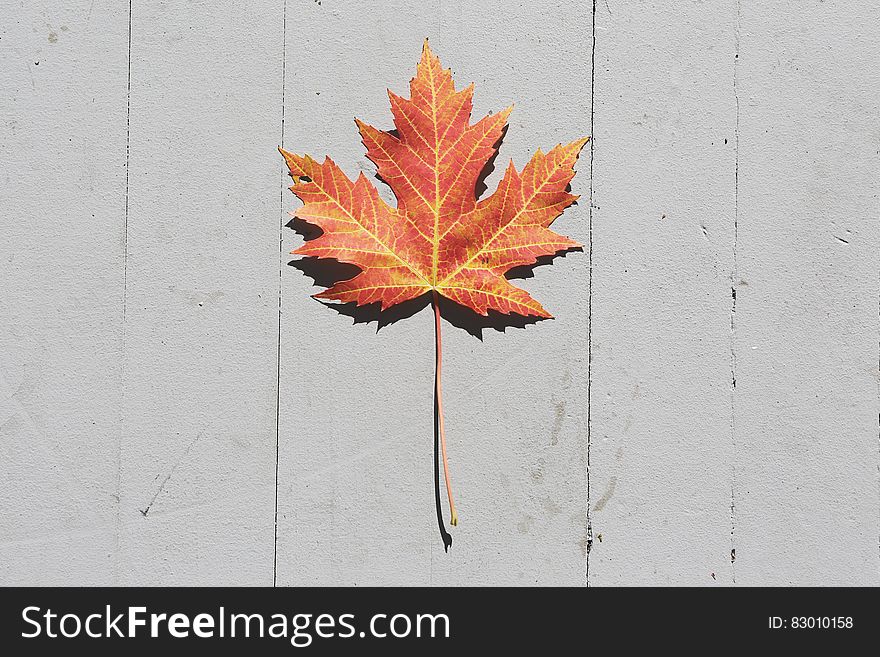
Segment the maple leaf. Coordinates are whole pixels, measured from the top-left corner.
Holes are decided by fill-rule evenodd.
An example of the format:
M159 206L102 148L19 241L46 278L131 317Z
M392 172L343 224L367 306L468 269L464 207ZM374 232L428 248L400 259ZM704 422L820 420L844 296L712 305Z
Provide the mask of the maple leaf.
M456 92L450 70L444 70L426 40L415 78L410 83L411 99L403 98L388 90L397 134L381 131L356 119L369 159L377 165L379 176L390 186L397 200L396 209L385 203L362 172L353 183L329 157L320 163L310 157L295 155L281 149L296 184L290 188L304 203L293 215L324 230L322 235L294 250L293 254L334 259L361 267L362 272L317 294L317 298L362 305L379 302L383 310L433 291L486 316L489 310L541 317L552 317L535 299L503 276L513 267L535 264L539 257L582 246L548 227L577 197L566 190L574 174L573 166L588 138L557 146L545 154L539 149L520 173L510 162L495 193L478 202L474 191L483 168L494 157L512 107L470 124L473 85Z
M408 100L388 90L396 130L383 131L355 119L370 160L377 166L379 177L392 188L398 207L389 206L362 172L354 182L328 157L321 162L280 149L295 183L291 189L304 205L290 214L324 231L291 253L354 264L362 271L352 278L335 283L315 298L362 305L380 302L382 310L430 292L434 300L436 358L435 391L435 447L439 433L452 525L458 524L448 473L440 378L442 354L438 296L443 296L484 316L490 311L548 318L552 316L524 290L511 284L505 275L512 268L536 263L539 258L582 246L575 241L551 231L549 225L579 197L568 192L576 160L589 137L556 146L546 153L538 150L520 173L510 162L495 192L480 201L475 191L483 169L494 158L513 106L471 124L473 85L456 91L450 70L442 68L426 39ZM441 533L445 532L439 512L439 479L435 479ZM452 539L445 533L444 544L448 549Z

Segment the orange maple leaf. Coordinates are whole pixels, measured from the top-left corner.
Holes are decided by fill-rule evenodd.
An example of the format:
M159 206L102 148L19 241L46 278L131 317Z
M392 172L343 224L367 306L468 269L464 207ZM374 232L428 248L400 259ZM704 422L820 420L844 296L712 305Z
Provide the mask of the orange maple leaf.
M470 125L473 85L456 92L450 70L443 70L426 39L416 76L410 83L411 99L403 98L388 90L397 134L376 129L356 119L369 158L377 165L379 176L391 187L397 200L396 209L384 202L363 172L353 183L328 156L321 164L307 155L301 157L280 149L296 184L290 188L304 203L293 215L322 229L324 233L291 253L333 259L359 266L362 271L352 279L339 282L314 297L360 305L379 302L383 310L433 291L485 316L488 310L542 317L552 317L535 299L503 276L513 267L534 264L538 258L582 245L549 229L550 225L577 197L566 190L574 174L573 166L588 138L557 146L545 154L539 149L520 173L511 161L495 193L478 202L475 190L480 173L495 153L512 107Z
M495 155L512 107L470 125L473 85L456 92L450 71L444 69L425 41L416 76L410 83L410 99L389 93L396 132L381 131L356 119L368 155L398 200L396 209L385 203L362 172L353 183L328 156L321 164L311 157L295 155L281 149L295 183L290 189L305 204L291 215L320 228L324 233L294 250L294 254L336 260L358 266L362 272L313 296L318 298L361 305L379 302L383 310L427 293L433 296L436 356L435 391L435 491L443 545L448 549L452 542L441 521L436 450L439 435L452 525L458 524L449 476L443 420L441 384L442 354L438 296L444 296L485 316L490 309L501 313L543 317L552 316L525 291L511 284L504 274L513 267L537 263L538 258L581 246L577 242L549 230L551 223L579 197L566 191L574 173L573 166L589 137L555 147L545 154L539 149L520 173L510 162L494 194L478 201L475 190L482 171Z

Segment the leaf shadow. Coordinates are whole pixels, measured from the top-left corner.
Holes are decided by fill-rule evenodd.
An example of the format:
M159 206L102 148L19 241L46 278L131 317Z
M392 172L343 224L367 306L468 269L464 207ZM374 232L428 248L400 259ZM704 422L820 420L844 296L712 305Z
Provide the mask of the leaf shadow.
M523 328L543 320L544 318L514 314L505 314L490 310L488 316L483 316L466 307L441 296L440 301L441 316L452 325L465 331L479 340L483 340L483 332L489 329L504 333L508 328ZM376 322L378 331L401 320L409 318L430 305L431 297L429 293L383 310L379 303L358 306L353 303L338 303L316 300L321 304L342 315L352 318L355 324ZM359 267L332 259L304 257L287 262L289 266L298 270L313 280L315 285L326 288L355 276L361 271ZM536 267L550 265L556 257L564 257L571 252L584 251L580 246L539 258L537 262L511 269L506 275L509 280L533 278ZM286 225L308 241L323 234L320 229L298 218L294 218Z

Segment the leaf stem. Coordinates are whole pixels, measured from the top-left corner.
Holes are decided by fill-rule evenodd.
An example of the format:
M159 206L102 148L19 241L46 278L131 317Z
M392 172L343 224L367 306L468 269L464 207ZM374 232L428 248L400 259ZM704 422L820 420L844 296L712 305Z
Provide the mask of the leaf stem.
M445 483L450 509L450 526L457 526L458 522L451 486L448 463L442 401L442 351L441 322L438 293L434 289L433 294L433 304L435 323L435 405L438 415L439 431L444 473Z

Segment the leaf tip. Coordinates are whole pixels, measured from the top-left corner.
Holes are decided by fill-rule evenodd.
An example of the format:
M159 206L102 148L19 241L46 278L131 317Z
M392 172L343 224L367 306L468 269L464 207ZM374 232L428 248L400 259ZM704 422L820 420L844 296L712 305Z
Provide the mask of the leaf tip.
M572 145L579 154L586 144L590 142L591 138L590 136L586 136L574 142Z
M428 36L427 38L426 36L423 42L422 55L422 61L426 63L432 59L436 57L431 49Z
M376 130L374 128L365 122L355 116L354 120L360 134L362 138L366 138L367 134L372 130Z
M530 308L531 314L542 319L554 319L554 316L550 313L539 303L535 301L535 308Z

